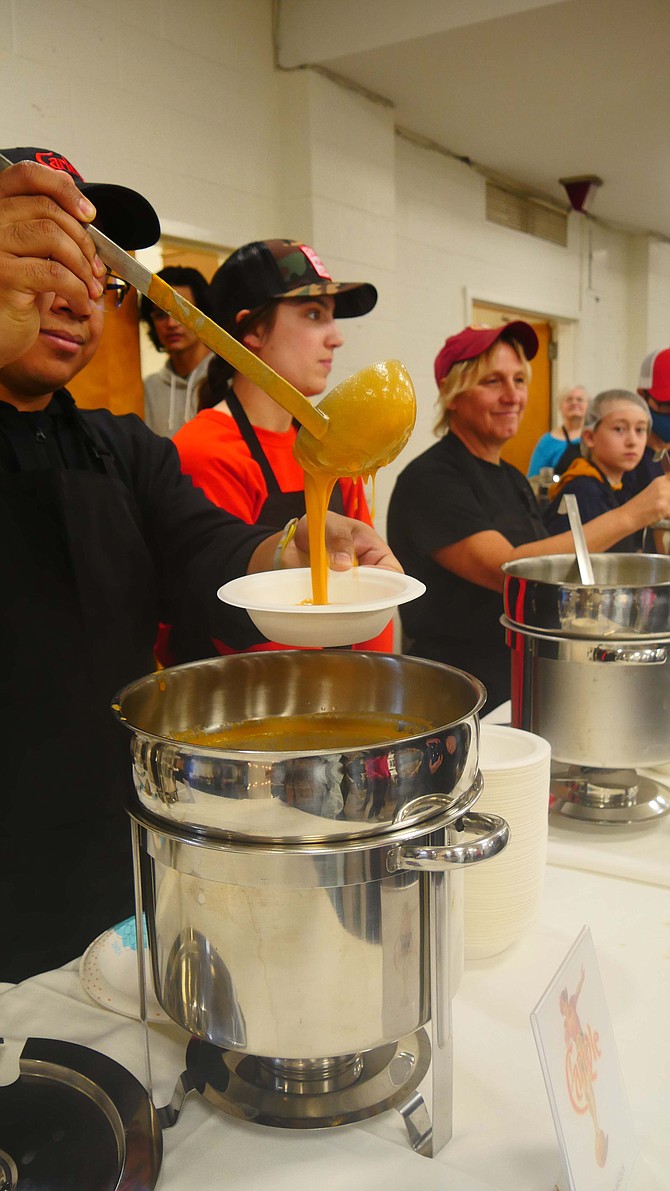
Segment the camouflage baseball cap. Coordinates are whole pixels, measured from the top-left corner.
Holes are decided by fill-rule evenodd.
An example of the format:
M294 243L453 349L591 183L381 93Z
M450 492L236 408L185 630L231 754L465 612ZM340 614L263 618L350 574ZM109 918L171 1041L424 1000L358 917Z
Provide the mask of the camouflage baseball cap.
M215 273L209 286L209 296L214 318L224 327L234 327L236 316L240 310L258 311L275 300L328 294L335 298L335 318L355 317L368 313L377 302L377 291L372 284L359 282L335 282L315 252L305 244L291 240L275 239L248 243L236 250Z

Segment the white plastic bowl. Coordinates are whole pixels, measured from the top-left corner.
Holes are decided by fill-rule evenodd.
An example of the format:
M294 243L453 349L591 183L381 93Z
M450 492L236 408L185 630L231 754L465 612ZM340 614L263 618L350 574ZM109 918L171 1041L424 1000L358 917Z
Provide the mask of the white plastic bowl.
M247 610L254 624L267 639L279 644L309 647L350 645L371 639L383 630L398 605L416 598L426 591L423 583L402 573L373 567L358 566L346 571L328 571L328 605L315 605L303 602L312 598L311 572L307 567L246 575L222 586L217 594L222 601Z

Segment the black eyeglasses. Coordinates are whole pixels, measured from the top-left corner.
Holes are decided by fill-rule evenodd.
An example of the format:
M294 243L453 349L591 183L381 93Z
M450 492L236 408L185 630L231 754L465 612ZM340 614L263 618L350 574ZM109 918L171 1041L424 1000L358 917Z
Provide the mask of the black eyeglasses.
M96 305L106 310L116 310L120 308L125 298L131 287L127 282L111 274L108 274L103 293L96 301Z

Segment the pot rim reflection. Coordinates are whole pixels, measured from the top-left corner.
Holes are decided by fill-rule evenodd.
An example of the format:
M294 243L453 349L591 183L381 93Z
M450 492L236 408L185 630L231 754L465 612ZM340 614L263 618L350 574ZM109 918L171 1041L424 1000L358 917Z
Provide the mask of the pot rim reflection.
M362 651L299 651L289 650L225 656L163 670L127 685L113 704L117 716L131 732L135 785L142 805L165 819L216 830L226 836L292 841L351 837L392 830L400 813L405 821L422 821L434 813L424 796L440 797L447 808L472 786L476 774L479 730L477 714L486 697L483 685L470 675L437 662ZM263 749L229 748L174 739L178 734L195 729L222 732L228 725L275 717L298 721L317 715L384 718L398 727L394 734L378 733L373 743L344 748L340 742L316 748Z
M651 553L622 553L603 552L590 555L605 576L601 582L597 573L595 587L619 586L619 582L607 581L607 570L627 572L625 586L633 589L670 586L670 561L666 555ZM506 576L542 581L542 576L537 572L543 569L548 573L545 582L551 585L584 588L588 586L581 582L575 554L546 554L511 560L500 565ZM631 582L631 573L637 570L647 576L638 582ZM559 574L563 568L574 573L574 578ZM556 572L551 578L551 571Z
M575 557L571 555L549 555L515 560L504 564L503 604L506 617L516 626L538 632L585 638L662 637L670 633L670 557L658 554L624 554L603 553L590 555L596 583L592 586L581 583Z

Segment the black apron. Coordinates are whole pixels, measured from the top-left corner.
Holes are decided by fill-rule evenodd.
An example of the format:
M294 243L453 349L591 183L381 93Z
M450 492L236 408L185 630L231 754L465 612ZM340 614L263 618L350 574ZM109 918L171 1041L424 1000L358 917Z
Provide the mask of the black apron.
M562 429L565 440L567 444L557 463L553 467L554 474L562 476L573 461L581 456L581 446L580 441L572 441L564 425Z
M453 585L448 611L443 610L444 590L442 585L445 570L431 560L417 576L427 582L428 592L422 599L431 601L432 612L425 619L426 628L407 644L406 651L411 655L444 662L479 677L487 689L487 706L489 711L510 698L510 656L500 621L502 598L500 593L451 574L449 582ZM447 448L457 464L464 485L476 493L489 528L498 532L514 546L547 536L532 490L520 473L515 483L514 470L501 472L501 483L489 483L487 476L495 477L497 469L475 457L457 438ZM442 622L445 635L439 636L433 631ZM410 616L418 610L414 604Z
M75 410L79 434L90 457L90 470L41 469L0 472L0 512L4 563L0 599L3 629L0 644L0 707L5 745L4 781L0 799L0 912L1 930L0 980L14 981L74 959L98 934L133 912L133 891L129 820L124 806L131 784L130 733L114 720L109 704L121 685L153 669L152 647L157 621L156 577L130 490L120 481L112 456ZM29 425L20 418L9 436L20 466L35 467L34 450L26 440Z
M281 530L293 518L301 518L306 512L304 490L282 491L254 428L234 391L229 389L225 398L229 411L250 454L261 470L268 494L258 517L258 523ZM218 651L210 638L185 626L173 626L169 635L170 651L175 663L179 664L214 656L218 656ZM341 487L336 482L329 504L329 510L343 514L344 508Z
M305 513L305 501L304 490L282 492L274 473L260 443L255 430L250 422L242 405L233 390L229 389L226 398L228 408L253 459L259 466L266 484L268 494L258 518L259 524L282 528L294 517L302 517ZM329 504L329 510L342 514L344 510L341 488L336 483Z

